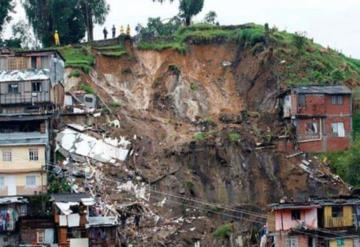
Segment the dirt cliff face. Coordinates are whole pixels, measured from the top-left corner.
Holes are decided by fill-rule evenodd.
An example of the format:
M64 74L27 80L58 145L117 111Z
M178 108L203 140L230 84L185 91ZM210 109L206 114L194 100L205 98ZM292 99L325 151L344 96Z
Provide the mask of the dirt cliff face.
M232 43L219 44L190 45L185 55L172 50L156 51L139 51L132 47L128 48L128 55L116 59L96 54L96 62L95 69L87 80L95 87L98 93L107 103L118 102L121 106L113 112L120 118L122 129L113 131L113 135L138 136L133 145L133 155L128 161L126 165L137 171L145 181L157 190L188 198L224 205L230 208L250 208L252 212L264 213L267 205L284 197L305 200L310 196L325 196L348 192L346 186L332 176L327 167L314 157L289 157L276 151L274 141L281 132L282 124L277 114L276 97L280 85L276 74L278 61L271 48L260 51L254 51ZM214 240L211 233L217 225L234 220L235 230L232 238L234 246L240 246L243 241L238 239L242 231L249 231L256 219L245 224L237 218L204 214L210 221L208 229L197 227L192 237L175 234L163 236L162 241L174 245L192 246L199 241L210 246L228 245L226 241L220 243ZM179 203L168 198L161 211L164 217L173 217L187 214L185 208L189 206L188 202ZM152 203L156 203L166 198L165 193L152 197ZM311 163L305 171L300 165L304 159ZM145 242L153 247L154 242Z

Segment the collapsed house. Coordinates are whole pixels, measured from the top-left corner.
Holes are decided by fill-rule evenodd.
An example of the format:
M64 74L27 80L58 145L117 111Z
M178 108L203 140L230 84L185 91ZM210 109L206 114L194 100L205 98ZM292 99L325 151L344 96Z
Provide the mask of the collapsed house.
M76 194L56 194L52 195L50 200L53 202L53 210L54 220L56 227L58 243L58 247L77 247L100 246L110 246L108 247L116 246L117 242L117 233L116 229L118 226L117 217L108 217L92 215L89 213L92 212L91 207L95 205L94 199L85 193L78 193Z
M289 246L293 247L308 246L312 247L321 246L337 247L338 246L356 247L360 246L360 231L359 227L360 205L360 198L347 198L319 199L314 199L307 202L283 202L270 205L270 211L267 223L268 229L268 242L276 247L285 247Z
M295 129L295 144L300 151L307 152L316 152L339 151L347 149L351 143L352 121L352 101L351 97L352 93L350 89L342 85L340 86L303 86L290 89L281 95L282 101L282 106L283 118L289 122Z
M71 157L74 161L85 162L87 158L97 161L107 163L113 163L113 164L117 161L122 161L126 160L129 152L129 148L130 142L121 136L120 139L113 139L109 138L99 139L85 133L80 132L70 128L66 128L58 134L56 138L57 146L57 150L61 153L66 157Z

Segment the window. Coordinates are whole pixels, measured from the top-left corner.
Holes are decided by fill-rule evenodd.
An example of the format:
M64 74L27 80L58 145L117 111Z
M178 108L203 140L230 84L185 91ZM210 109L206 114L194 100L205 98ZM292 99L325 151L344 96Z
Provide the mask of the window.
M300 210L292 210L291 213L292 220L300 220L301 218L301 214Z
M340 206L333 206L332 209L332 217L335 218L342 217L343 215L343 208Z
M305 107L306 105L306 96L303 94L299 94L298 97L298 106L301 107Z
M296 247L300 246L298 244L298 239L294 237L290 237L292 238L287 238L286 241L286 245L284 246L289 247Z
M8 84L8 93L11 94L15 94L19 93L19 87L17 83L10 83L12 84Z
M336 95L332 96L332 104L335 105L342 105L343 103L343 96L339 95Z
M26 176L26 186L32 187L36 186L36 176L32 175L28 176Z
M334 136L341 137L345 137L345 132L344 125L341 121L340 123L333 123L331 124L333 133Z
M4 176L0 176L0 188L4 188L5 186L5 177Z
M89 103L93 103L93 98L89 97L85 97L85 102Z
M37 161L39 160L38 153L38 149L32 148L30 149L29 150L29 160L32 161Z
M39 244L44 243L45 239L45 232L43 231L35 233L37 234L37 243Z
M318 133L318 123L316 122L308 122L310 123L306 123L306 133L309 135L317 135Z
M337 239L336 242L336 246L339 247L344 247L345 245L345 243L344 239Z
M3 161L12 161L12 154L11 150L3 150L2 153L2 157Z
M42 90L42 83L40 82L32 82L32 92L41 92Z

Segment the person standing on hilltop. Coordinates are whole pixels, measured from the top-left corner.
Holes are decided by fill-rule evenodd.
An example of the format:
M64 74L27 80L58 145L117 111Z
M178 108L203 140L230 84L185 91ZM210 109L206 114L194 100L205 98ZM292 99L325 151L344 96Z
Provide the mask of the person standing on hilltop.
M54 40L55 46L60 46L60 38L57 30L55 30L54 36Z
M130 36L131 32L130 25L127 25L126 34L126 35Z
M106 26L103 30L104 38L106 41L108 32L106 28Z
M116 34L116 29L115 25L113 25L112 30L112 38L115 38Z

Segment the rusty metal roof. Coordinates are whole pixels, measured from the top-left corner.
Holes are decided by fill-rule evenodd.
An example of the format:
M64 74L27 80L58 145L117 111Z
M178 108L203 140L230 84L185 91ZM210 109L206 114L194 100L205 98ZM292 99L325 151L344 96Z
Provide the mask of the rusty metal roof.
M292 89L295 93L300 94L350 94L353 92L349 88L343 85L335 85L331 86L302 86L296 87Z

